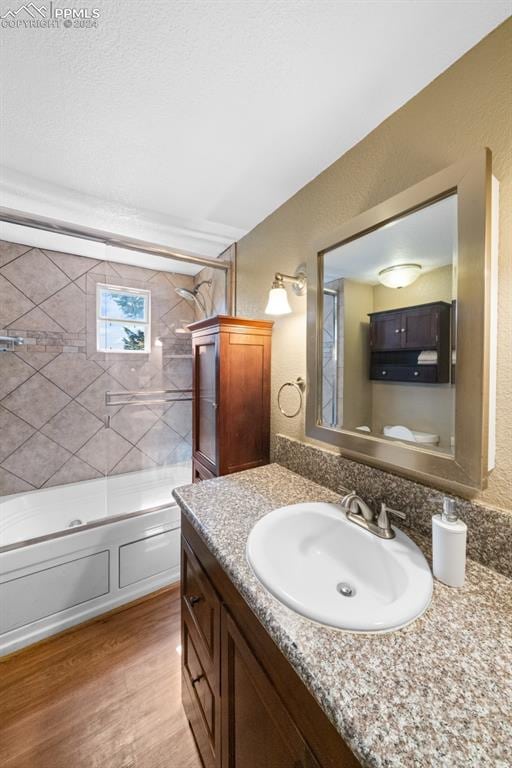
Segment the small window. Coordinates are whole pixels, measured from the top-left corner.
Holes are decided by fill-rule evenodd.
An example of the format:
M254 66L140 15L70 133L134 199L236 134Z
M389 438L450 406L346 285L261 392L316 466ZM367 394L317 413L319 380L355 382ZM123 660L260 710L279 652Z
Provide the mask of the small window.
M150 291L98 284L97 289L97 350L101 352L132 353L149 353L151 349L150 332Z

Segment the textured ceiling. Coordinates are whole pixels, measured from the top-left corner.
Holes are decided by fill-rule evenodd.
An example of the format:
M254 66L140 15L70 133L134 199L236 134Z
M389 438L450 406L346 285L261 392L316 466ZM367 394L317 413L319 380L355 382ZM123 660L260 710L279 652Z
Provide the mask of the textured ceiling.
M250 0L230 2L223 0L95 0L101 12L98 29L1 29L0 59L1 119L0 163L12 171L72 192L188 225L226 232L226 239L250 229L450 65L508 15L509 2L463 0L438 2L350 2L318 0ZM0 0L2 14L10 3ZM66 3L78 7L88 3Z

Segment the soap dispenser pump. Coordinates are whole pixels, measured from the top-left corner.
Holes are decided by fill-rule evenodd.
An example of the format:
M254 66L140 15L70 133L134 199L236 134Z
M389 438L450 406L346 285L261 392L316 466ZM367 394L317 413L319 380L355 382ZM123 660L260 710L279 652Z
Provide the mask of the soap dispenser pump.
M462 520L458 519L455 508L455 500L446 496L443 501L443 513L433 516L432 523L433 574L439 580L451 587L462 587L465 579L466 545L467 533L467 526Z

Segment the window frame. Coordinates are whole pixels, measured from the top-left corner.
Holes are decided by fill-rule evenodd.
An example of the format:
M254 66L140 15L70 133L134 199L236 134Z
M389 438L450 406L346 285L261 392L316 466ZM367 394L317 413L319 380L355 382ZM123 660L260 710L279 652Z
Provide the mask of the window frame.
M105 354L133 354L138 355L151 353L151 291L146 289L115 285L104 283L96 283L96 351ZM133 294L146 297L146 320L141 320L112 318L101 314L101 297L103 288L114 293L129 294ZM100 323L107 322L123 325L135 325L144 328L144 349L139 350L117 349L108 349L102 348L101 344Z

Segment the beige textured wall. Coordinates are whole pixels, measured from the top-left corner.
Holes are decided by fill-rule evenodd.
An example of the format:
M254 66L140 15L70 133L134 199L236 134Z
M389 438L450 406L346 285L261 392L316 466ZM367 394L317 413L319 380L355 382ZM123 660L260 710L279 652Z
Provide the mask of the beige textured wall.
M487 146L492 150L494 172L501 184L500 231L500 280L499 295L497 467L490 478L488 489L479 496L482 502L512 510L512 268L510 255L512 244L512 142L511 122L512 102L512 22L510 18L404 106L242 239L238 245L238 290L237 313L253 317L262 317L271 280L275 269L290 273L305 259L314 240L324 236L347 220L465 156L480 147ZM306 300L290 294L293 314L276 321L273 345L273 431L304 440L304 419L287 420L278 413L275 393L282 382L306 373Z

